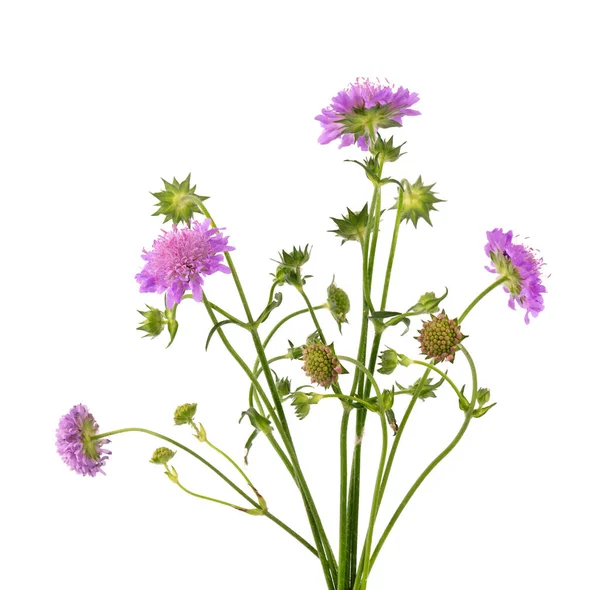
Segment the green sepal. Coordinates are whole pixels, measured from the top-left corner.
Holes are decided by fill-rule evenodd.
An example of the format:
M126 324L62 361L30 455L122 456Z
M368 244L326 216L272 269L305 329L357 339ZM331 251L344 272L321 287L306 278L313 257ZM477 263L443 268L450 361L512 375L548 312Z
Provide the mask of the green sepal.
M339 219L337 218L331 218L337 226L337 229L327 231L334 233L342 238L342 245L348 241L356 241L362 243L370 231L369 224L368 204L366 204L361 211L354 212L347 208L348 215Z
M242 412L239 422L246 416L248 417L251 423L255 428L268 435L272 432L271 422L267 418L263 416L254 408L250 408L246 411Z
M424 219L431 227L430 215L431 211L437 211L434 205L439 202L445 202L433 195L437 194L431 190L435 184L429 185L424 185L420 175L416 182L412 184L405 179L400 183L398 196L395 205L390 209L397 209L400 202L402 209L402 220L411 221L416 229L419 219Z
M477 402L479 407L483 406L487 403L489 402L491 395L490 390L487 388L479 388L476 396Z
M383 351L380 355L380 364L378 370L379 373L386 375L392 374L398 365L398 355L396 351L388 347L387 350Z
M401 152L401 148L405 145L406 141L398 146L393 146L393 136L386 140L384 140L378 133L377 140L370 146L370 151L375 155L379 155L382 157L384 162L394 162L398 160L400 156L404 155L406 153Z
M280 398L285 398L290 395L291 389L291 380L287 377L279 379L276 373L272 371L275 376L275 380L276 388L278 394Z
M317 330L315 330L315 331L308 335L306 339L306 343L305 346L310 346L314 344L320 344L325 345L325 342L323 342Z
M176 310L178 304L174 304L171 309L165 308L165 316L167 320L167 327L170 337L169 343L168 343L166 348L170 347L174 340L178 330L178 322L176 319Z
M433 379L429 377L422 382L421 378L417 379L414 384L407 387L405 387L398 383L395 384L399 387L398 394L407 394L413 396L417 390L418 392L418 398L424 400L428 398L436 398L435 390L436 390L440 387L444 380L442 377L438 382L432 383Z
M422 295L414 306L409 309L407 313L411 313L415 315L424 314L432 314L439 311L439 304L445 299L448 294L448 288L445 286L445 293L441 296L437 298L434 292L428 292Z
M257 328L261 324L267 320L273 310L281 305L282 301L282 293L278 292L274 294L273 301L268 304L260 315L254 323Z
M245 449L244 461L245 465L248 465L248 456L254 440L258 435L260 432L260 430L255 428L247 440L244 447Z
M179 482L178 478L178 474L176 470L173 466L166 465L166 469L165 473L172 482L177 484Z
M467 412L470 406L470 403L464 395L465 386L463 385L460 390L459 399L459 407L463 412Z
M311 405L315 405L320 402L323 397L323 394L311 393L308 394L298 390L294 392L291 404L294 408L296 416L301 420L302 420L309 414Z
M191 174L189 174L185 180L180 183L174 178L172 184L163 179L161 179L164 184L164 190L151 194L160 201L155 205L159 209L153 213L153 216L165 215L164 223L170 220L176 225L180 222L184 222L189 226L194 213L202 213L202 202L210 197L195 194L196 186L190 187L190 182Z
M297 360L303 357L303 347L298 347L294 346L292 342L288 340L289 347L286 356L292 360Z
M142 337L150 337L153 339L163 332L164 327L167 323L164 315L162 311L156 308L146 305L148 311L137 311L146 319L142 321L137 329L146 332Z
M202 443L207 441L207 435L206 431L204 427L201 423L198 423L197 430L196 434L194 436Z
M494 402L494 403L488 406L483 407L476 409L473 413L473 417L475 418L479 418L485 415L491 408L495 406L497 402Z

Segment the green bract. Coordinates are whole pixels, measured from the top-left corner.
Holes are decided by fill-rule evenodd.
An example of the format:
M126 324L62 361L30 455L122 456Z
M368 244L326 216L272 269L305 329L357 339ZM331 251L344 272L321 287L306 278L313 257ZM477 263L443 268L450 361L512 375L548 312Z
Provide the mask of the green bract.
M419 219L423 219L431 226L430 211L436 211L434 205L442 200L435 197L435 193L431 190L435 184L429 185L424 185L420 175L416 182L412 184L405 179L400 183L399 189L399 194L396 202L392 209L396 209L400 201L402 208L402 219L409 221L416 227Z
M194 213L202 213L201 202L209 198L206 196L195 195L196 186L190 187L191 173L184 181L180 183L174 178L172 184L161 178L165 187L162 191L155 193L150 193L160 201L155 205L159 208L153 214L154 216L165 215L164 223L170 220L175 224L183 221L189 225Z
M334 230L328 230L342 238L342 245L347 241L357 241L362 243L366 237L369 230L369 221L368 206L366 203L361 211L354 212L347 208L348 215L344 216L340 219L335 218L331 218L339 228Z

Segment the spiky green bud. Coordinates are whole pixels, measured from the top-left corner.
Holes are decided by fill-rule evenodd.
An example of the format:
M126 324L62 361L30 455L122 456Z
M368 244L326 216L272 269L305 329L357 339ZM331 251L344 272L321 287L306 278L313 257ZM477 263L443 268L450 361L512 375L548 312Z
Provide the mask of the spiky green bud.
M154 464L166 465L174 456L176 452L168 448L164 447L160 447L154 451L150 462Z
M174 413L174 421L176 425L192 424L196 411L197 407L196 403L187 403L177 407Z
M182 222L186 222L189 226L194 213L202 213L201 203L209 197L194 194L197 186L190 187L190 174L184 181L180 183L174 178L172 184L163 179L164 186L164 190L156 193L150 193L160 201L156 205L159 209L152 215L156 216L161 215L165 216L164 222L171 220L175 224Z
M388 375L394 372L399 363L398 353L394 350L389 348L382 352L380 356L380 366L378 372L382 374Z
M145 319L142 321L137 329L147 333L142 336L154 338L161 334L167 322L163 313L161 310L145 305L149 309L146 311L138 311Z
M327 305L341 332L341 323L347 323L347 315L350 309L350 301L348 295L332 281L331 285L327 288Z
M393 162L399 159L400 156L405 155L400 151L406 142L404 142L398 146L393 146L393 136L386 140L382 139L378 133L377 139L370 147L370 151L381 156L384 162Z
M446 361L453 362L458 349L458 345L464 337L456 320L451 320L443 311L436 316L432 315L430 321L423 322L423 326L416 338L420 343L422 353L426 355L426 358L432 358L435 362Z
M347 208L348 215L344 216L340 219L335 218L331 218L338 227L334 230L328 230L342 238L342 245L347 241L357 241L361 244L366 237L369 230L369 225L368 204L366 204L361 211L354 212Z
M290 253L283 250L279 253L280 258L278 267L274 275L274 282L278 285L289 284L298 288L302 288L306 281L309 275L303 276L300 269L310 258L310 248L307 244L304 249L294 247Z
M402 181L399 187L399 194L396 203L391 209L397 209L398 205L401 204L402 210L402 219L409 221L416 227L419 219L423 219L431 226L430 211L436 211L434 205L439 202L444 202L435 197L435 193L431 190L435 184L429 185L424 185L420 176L414 184L409 183L406 179Z
M314 343L304 348L302 357L304 361L303 368L307 376L311 378L311 383L317 383L326 389L338 380L339 374L343 372L341 365L330 347L322 344Z
M285 397L289 395L291 391L291 380L287 377L279 379L278 377L276 380L276 388L278 393L281 398Z

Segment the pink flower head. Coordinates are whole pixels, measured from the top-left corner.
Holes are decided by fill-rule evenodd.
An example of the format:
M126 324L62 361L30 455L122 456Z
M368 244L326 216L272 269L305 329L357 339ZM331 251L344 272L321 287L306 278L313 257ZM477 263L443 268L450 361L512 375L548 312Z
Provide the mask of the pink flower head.
M180 303L185 291L190 289L195 301L202 301L203 277L218 272L230 273L230 269L222 263L224 257L222 252L233 251L233 247L227 245L228 238L221 233L221 229L211 227L211 220L207 219L200 223L194 220L190 227L179 228L175 224L169 232L163 230L163 234L155 241L150 252L144 250L142 257L147 263L135 278L140 284L140 292L166 293L166 303L168 308L172 308L174 304Z
M98 426L93 416L85 405L80 404L73 407L66 415L61 418L56 434L56 442L57 450L65 463L73 470L83 475L88 475L93 477L98 473L104 474L102 468L106 462L111 452L101 447L110 441L106 439L92 439L98 432Z
M533 249L521 244L513 244L513 231L504 232L497 228L487 233L488 242L485 246L485 253L491 258L492 267L484 267L489 271L505 278L504 289L510 295L508 303L511 309L515 309L515 301L526 311L525 322L529 323L529 313L535 318L544 308L542 293L547 291L541 281L541 268L543 264L543 259L537 256Z
M420 112L409 108L419 100L418 94L409 92L409 90L389 84L383 85L378 82L372 82L368 79L357 78L356 82L351 84L332 98L332 104L321 112L315 119L321 123L323 131L318 141L323 145L341 137L340 148L356 143L363 151L367 150L371 140L375 138L379 128L398 127L402 125L402 117L420 115Z

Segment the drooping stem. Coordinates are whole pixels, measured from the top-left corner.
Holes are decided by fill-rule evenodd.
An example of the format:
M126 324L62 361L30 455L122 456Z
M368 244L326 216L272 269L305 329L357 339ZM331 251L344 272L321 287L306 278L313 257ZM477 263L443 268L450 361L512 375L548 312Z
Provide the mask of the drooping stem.
M186 446L166 436L147 429L133 427L114 430L96 435L91 439L100 439L127 432L139 432L151 435L177 447L194 457L210 469L242 497L250 503L256 508L261 508L257 502L240 488L217 468L201 456ZM275 523L292 536L316 556L318 556L317 550L313 546L294 530L268 511L265 516Z

